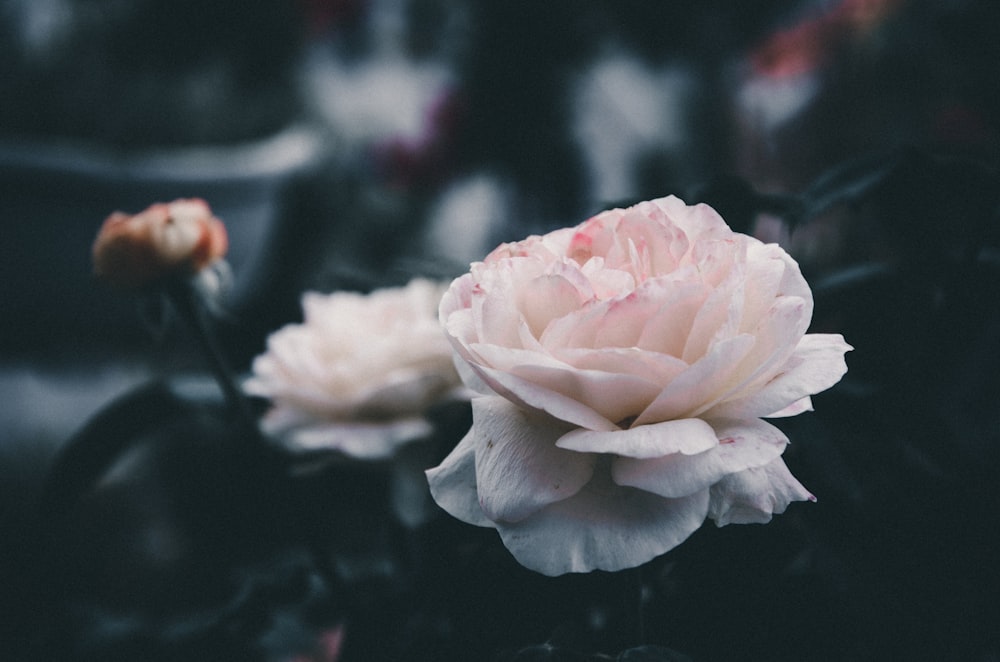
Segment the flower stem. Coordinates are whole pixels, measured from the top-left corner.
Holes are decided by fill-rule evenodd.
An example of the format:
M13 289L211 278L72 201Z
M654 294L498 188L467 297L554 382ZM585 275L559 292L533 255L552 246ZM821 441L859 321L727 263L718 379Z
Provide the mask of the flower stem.
M222 391L229 410L248 427L255 429L254 417L247 399L236 383L232 373L220 349L216 338L206 317L202 295L189 281L177 279L168 283L165 288L166 295L192 333L215 379Z

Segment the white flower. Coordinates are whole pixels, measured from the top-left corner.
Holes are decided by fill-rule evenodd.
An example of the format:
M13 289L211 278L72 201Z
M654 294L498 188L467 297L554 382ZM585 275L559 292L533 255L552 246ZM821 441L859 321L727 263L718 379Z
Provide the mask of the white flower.
M331 449L359 459L382 459L390 457L400 445L426 436L431 428L423 415L430 406L454 393L461 385L453 364L450 346L434 315L444 285L416 278L405 287L377 290L367 295L343 292L329 294L307 293L303 296L304 322L283 327L268 338L267 351L253 360L253 375L244 385L248 393L269 398L273 406L262 422L263 430L297 449Z
M463 379L482 395L473 400L473 428L440 466L427 472L433 497L448 513L469 523L496 528L505 544L522 565L549 575L598 569L616 570L639 565L681 543L710 516L719 526L733 522L767 522L794 500L814 499L790 474L780 456L789 440L761 417L791 416L812 408L809 396L834 385L847 370L843 355L850 348L840 335L806 334L812 311L812 295L795 262L780 248L731 231L714 210L670 197L603 213L575 227L501 246L452 284L440 305L440 318L462 363Z

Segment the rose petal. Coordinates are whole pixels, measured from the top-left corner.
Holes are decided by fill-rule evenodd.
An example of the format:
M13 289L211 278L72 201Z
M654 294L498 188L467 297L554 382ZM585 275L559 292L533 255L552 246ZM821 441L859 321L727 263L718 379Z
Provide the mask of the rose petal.
M456 349L454 356L454 363L457 372L463 384L476 393L483 395L492 395L496 393L473 369L468 360L462 357Z
M802 274L798 264L779 244L765 244L751 237L747 252L748 261L756 262L766 260L779 260L785 264L785 268L782 272L781 279L775 296L796 296L812 302L812 296L811 289Z
M508 347L519 347L518 326L522 318L513 293L517 292L519 282L523 284L542 273L543 266L539 261L528 258L511 258L497 262L491 270L482 270L479 281L480 287L473 292L472 303L473 317L476 324L476 337L482 342Z
M442 326L452 343L453 347L461 353L463 352L463 347L470 343L478 341L475 323L471 310L467 309L460 309L446 314L446 319L442 320Z
M699 415L723 400L739 399L743 393L755 393L786 364L806 330L810 321L806 314L808 307L804 301L797 297L781 297L768 309L751 333L756 338L754 346L741 361L734 373L735 378L728 388L716 394L714 398L701 404L691 415Z
M776 412L764 416L764 418L777 418L794 416L809 411L814 411L810 396L805 397L796 401L784 408Z
M384 459L390 457L400 445L426 437L432 430L432 426L425 420L418 417L383 423L333 422L313 422L288 430L279 436L286 445L297 450L335 450L362 460ZM269 428L266 417L263 426L266 433Z
M568 369L554 369L544 366L521 365L511 371L514 375L563 395L575 401L587 403L606 420L616 422L633 418L653 401L660 391L660 387L653 383L631 375L590 370Z
M804 316L809 320L812 315L812 293L797 264L781 247L775 244L764 244L750 237L747 247L747 308L745 312L747 325L744 330L756 324L759 318L775 299L786 296L800 298L807 306Z
M544 274L532 280L517 293L520 299L519 308L534 338L540 338L551 321L579 309L586 299L576 284L563 275L553 274Z
M609 421L616 421L635 416L654 400L661 388L655 383L620 371L610 372L591 370L581 370L547 355L523 350L514 350L476 344L471 347L483 364L575 401L589 403L596 412Z
M726 278L709 295L694 317L681 357L686 362L693 363L705 355L714 344L733 337L738 332L742 317L744 296L744 273L741 265L736 265Z
M665 499L650 493L614 485L607 475L606 465L597 476L574 496L547 506L530 517L515 523L498 523L497 528L506 547L521 564L528 568L549 576L596 570L615 571L640 565L666 552L680 544L704 522L708 505L708 490L678 499Z
M645 203L662 210L670 218L670 222L683 230L685 234L692 243L696 240L714 238L723 239L733 235L732 231L718 213L711 207L705 204L688 205L676 196L668 196Z
M622 270L606 267L604 258L594 255L581 266L581 273L589 282L597 299L602 300L612 298L623 292L635 289L635 280L631 273Z
M553 357L580 370L593 370L614 373L625 373L654 384L667 384L690 366L686 363L675 357L634 347L627 348L599 348L595 349L577 348L557 349L552 352Z
M709 515L719 527L732 523L768 523L774 514L781 514L792 501L817 500L792 475L780 457L766 465L752 468L728 476L717 483L710 489L711 497Z
M710 349L709 353L670 383L636 420L632 427L687 417L687 413L696 409L703 403L710 400L729 383L738 364L753 347L755 340L751 335L741 335L718 343Z
M786 408L807 396L818 393L836 384L847 370L844 354L852 349L839 334L807 334L800 341L781 373L758 391L739 399L722 402L704 413L705 417L747 418L769 416Z
M476 439L476 478L481 509L492 521L520 521L548 504L573 496L591 477L596 456L558 449L554 442L569 429L565 423L537 413L522 410L501 397L484 397L473 400L473 428Z
M596 331L593 347L630 347L637 346L645 328L646 320L663 308L664 301L659 297L649 295L649 288L643 285L623 297L619 297L605 302L603 317Z
M765 244L754 244L747 247L747 253L744 315L741 331L751 333L779 295L781 283L788 265L784 260L767 252Z
M429 486L432 497L439 506L455 518L470 524L486 527L495 526L483 512L479 504L478 492L476 480L475 453L477 437L473 428L466 435L451 453L436 467L426 471Z
M573 430L560 437L556 443L558 447L581 452L610 453L631 458L658 458L671 454L691 455L705 451L718 445L716 431L702 419L680 419L660 423L640 426L624 430L609 431Z
M653 279L644 284L648 291L660 300L660 308L645 321L644 329L636 344L640 348L665 354L680 359L691 332L691 327L697 313L704 305L710 293L710 289L701 282L686 282L664 277Z
M579 309L554 320L540 339L543 345L550 348L577 347L627 347L638 346L647 326L647 321L665 307L670 305L674 296L686 295L686 291L674 293L680 286L668 278L648 280L633 290L623 290L627 293L604 300L595 300Z
M449 318L456 311L468 310L471 304L472 293L475 287L475 282L471 273L467 273L453 280L441 298L438 309L439 321L444 326Z
M612 464L612 478L620 485L634 487L673 499L706 489L727 475L770 462L781 454L787 443L787 437L775 427L758 419L743 421L712 421L712 437L720 441L708 450L693 455L678 452L651 459L634 459L630 457L616 457Z
M512 374L473 363L469 366L493 391L524 407L543 411L560 420L585 428L599 430L610 430L619 429L616 424L586 404L555 391Z

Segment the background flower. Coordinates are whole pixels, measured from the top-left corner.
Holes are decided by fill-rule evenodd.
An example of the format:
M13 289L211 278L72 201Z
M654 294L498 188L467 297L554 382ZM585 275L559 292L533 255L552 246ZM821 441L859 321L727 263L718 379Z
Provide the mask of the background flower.
M441 302L440 318L467 370L465 381L483 395L473 401L473 428L448 458L428 474L434 499L446 510L463 521L497 528L506 546L524 566L552 575L573 571L615 570L638 565L680 544L710 516L719 524L768 521L794 500L814 499L789 472L780 457L788 441L783 432L760 418L795 415L811 408L809 396L834 385L847 370L843 355L850 348L839 334L805 334L812 314L812 295L794 260L780 248L731 231L715 210L669 197L601 214L576 227L501 246L453 283Z
M283 327L268 338L267 351L253 360L253 375L245 384L246 392L271 399L273 407L263 419L263 431L279 437L294 448L335 450L359 459L382 459L391 456L400 445L428 435L431 427L423 415L430 406L455 392L461 385L451 358L451 349L433 314L445 286L417 278L404 287L377 290L367 295L345 292L330 294L306 293L303 297L304 322Z
M102 279L120 287L138 288L175 274L196 273L224 256L228 247L228 237L223 223L213 215L209 206L203 199L177 199L170 203L158 203L135 215L119 212L112 213L104 222L92 247L94 273Z

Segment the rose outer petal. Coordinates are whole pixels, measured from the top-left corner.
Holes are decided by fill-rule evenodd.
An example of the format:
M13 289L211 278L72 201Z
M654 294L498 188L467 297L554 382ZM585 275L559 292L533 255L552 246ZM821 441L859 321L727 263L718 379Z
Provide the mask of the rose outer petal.
M813 411L811 397L807 396L796 401L784 408L776 412L769 414L766 418L778 418L795 416L808 411Z
M680 419L656 424L640 426L625 430L599 431L580 429L573 430L562 436L556 443L558 447L579 452L606 453L642 460L649 458L657 458L673 454L694 455L715 447L718 443L716 431L702 419Z
M591 478L596 456L569 451L555 447L555 441L567 431L569 425L545 415L520 409L502 397L493 396L473 399L473 433L475 437L475 466L480 506L488 518L496 522L514 522L523 519L548 504L568 498L580 490Z
M719 443L708 450L695 454L674 453L651 459L638 459L630 457L617 457L612 462L612 477L616 484L638 488L669 498L685 496L708 488L727 475L766 464L779 457L787 444L787 437L775 427L757 418L743 421L713 421L713 441L718 434Z
M430 493L437 504L452 516L469 524L486 527L493 527L494 523L487 518L479 504L475 465L476 434L473 427L440 465L426 471Z
M713 399L704 402L689 415L697 416L726 400L740 399L744 393L755 393L784 368L806 330L810 319L804 315L808 309L807 303L798 297L779 297L758 322L752 333L755 339L754 346L741 361L739 368L733 373L736 377L725 390L718 392Z
M714 485L710 491L711 496L709 515L719 527L732 523L768 523L774 514L781 514L792 501L817 500L792 475L780 457L763 466L751 468L726 477Z
M771 416L777 414L787 415L784 410L806 397L820 392L836 384L847 371L844 353L853 349L840 334L807 334L801 339L782 372L757 391L743 398L723 402L704 413L706 417L746 418Z
M708 489L679 499L666 499L644 491L614 485L606 475L607 466L598 468L592 481L572 497L551 504L529 517L516 523L501 522L496 525L504 544L519 562L528 568L549 576L596 570L615 571L640 565L676 547L702 525L707 513L709 494Z

